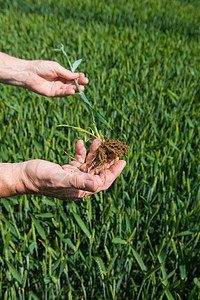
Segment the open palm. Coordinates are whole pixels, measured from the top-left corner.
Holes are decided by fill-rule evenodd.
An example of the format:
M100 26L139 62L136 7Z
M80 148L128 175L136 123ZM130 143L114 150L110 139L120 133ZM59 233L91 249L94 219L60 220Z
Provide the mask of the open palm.
M27 161L24 171L24 181L27 188L30 193L42 194L47 196L54 197L64 200L77 200L89 195L108 189L113 182L120 174L126 164L126 162L122 160L115 161L111 164L107 164L98 175L87 173L80 171L80 166L91 159L95 150L99 147L100 143L99 139L95 139L92 144L88 155L86 158L86 150L83 141L79 140L76 145L76 152L75 159L77 159L69 164L61 166L51 162L36 159L36 160Z

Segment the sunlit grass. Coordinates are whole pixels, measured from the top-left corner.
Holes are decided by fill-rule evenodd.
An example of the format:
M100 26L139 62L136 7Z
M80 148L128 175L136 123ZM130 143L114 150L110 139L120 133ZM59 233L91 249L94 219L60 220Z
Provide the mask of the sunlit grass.
M53 51L63 43L73 61L83 58L79 70L86 73L90 82L85 92L97 111L107 120L113 130L108 129L97 120L97 126L102 135L121 139L127 142L129 149L126 168L110 189L79 203L69 203L41 196L23 196L1 200L0 227L1 232L0 255L0 299L127 299L198 299L200 291L199 225L200 221L200 151L199 142L200 132L199 121L200 117L199 84L200 80L199 31L200 9L198 1L95 1L89 0L72 2L60 1L0 1L0 21L1 35L0 50L22 58L55 60L68 68L64 57ZM19 88L0 85L0 161L13 162L37 158L45 159L62 164L69 161L63 150L74 156L76 139L84 137L76 131L56 127L59 123L86 129L91 125L91 119L82 105L77 105L76 96L60 99L49 99Z

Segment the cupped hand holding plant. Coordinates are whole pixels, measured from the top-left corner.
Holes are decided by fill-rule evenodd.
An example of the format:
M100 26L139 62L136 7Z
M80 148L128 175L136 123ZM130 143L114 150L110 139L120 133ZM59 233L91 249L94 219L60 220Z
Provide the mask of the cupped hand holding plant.
M73 172L77 172L77 180L79 175L82 181L84 177L84 173L86 175L90 175L94 185L94 190L83 192L85 191L78 191L79 199L95 193L108 189L115 180L120 174L124 168L126 164L125 160L112 159L106 163L97 170L92 169L88 174L88 166L92 160L97 150L100 146L102 142L100 138L93 140L91 145L89 154L87 155L83 140L79 140L76 145L76 151L75 160L70 163L70 165L62 165L63 170L68 171L70 166L75 168ZM94 174L98 173L98 175Z
M94 151L98 148L101 143L100 139L95 139L92 144L88 155L86 158L86 150L83 141L79 140L76 145L76 153L75 158L77 159L69 164L61 166L55 163L37 159L19 163L10 164L6 163L0 164L0 178L3 178L0 182L0 198L12 196L20 194L40 194L64 200L77 200L89 195L99 192L108 188L119 175L125 166L126 162L122 160L106 164L98 175L94 175L93 172L87 173L80 170L81 166L85 165L85 161L89 161L92 159Z
M86 158L86 150L83 141L79 140L76 145L76 154L75 156L76 160L68 164L62 166L47 161L37 160L29 161L25 168L25 175L28 181L28 189L37 193L52 197L55 197L64 200L77 200L87 196L107 189L119 175L127 163L122 160L114 162L110 167L110 164L104 165L104 167L98 175L94 175L93 173L86 173L80 170L81 166L84 165L85 161L91 161L94 152L100 144L100 139L95 139L92 144L88 155Z

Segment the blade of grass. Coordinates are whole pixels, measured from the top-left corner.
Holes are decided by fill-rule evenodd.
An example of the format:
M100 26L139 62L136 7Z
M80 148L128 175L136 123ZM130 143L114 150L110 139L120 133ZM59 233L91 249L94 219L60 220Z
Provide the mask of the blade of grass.
M74 212L72 212L75 219L78 224L82 230L86 235L90 240L91 238L91 234L87 228L85 224L82 220L79 215Z

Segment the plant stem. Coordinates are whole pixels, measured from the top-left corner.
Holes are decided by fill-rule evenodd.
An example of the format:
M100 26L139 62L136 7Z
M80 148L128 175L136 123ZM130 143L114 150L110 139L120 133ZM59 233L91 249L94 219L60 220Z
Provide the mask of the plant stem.
M78 81L75 79L74 79L76 86L79 92L79 95L83 101L82 97L83 95L81 94L84 94L84 96L86 99L88 103L84 103L86 104L91 115L92 120L93 124L92 125L94 132L97 137L100 137L98 130L96 126L95 118L92 110L91 106L88 104L90 104L85 95L81 90L79 86ZM63 44L61 44L61 50L67 60L68 63L73 74L73 68L71 63L66 52L65 52Z

